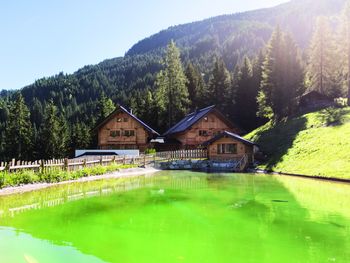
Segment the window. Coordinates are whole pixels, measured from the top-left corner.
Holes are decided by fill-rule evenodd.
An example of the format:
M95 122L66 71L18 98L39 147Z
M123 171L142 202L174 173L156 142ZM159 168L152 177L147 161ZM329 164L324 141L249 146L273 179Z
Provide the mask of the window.
M204 117L204 121L207 122L208 122L208 117Z
M120 131L119 131L113 130L115 131L110 131L110 136L114 138L116 137L120 137Z
M117 122L122 122L124 120L121 118L117 118Z
M237 154L237 144L218 144L217 147L217 154Z
M200 130L199 132L199 136L201 136L205 137L209 136L209 132L206 130Z
M124 136L128 137L132 137L135 136L135 131L133 130L125 130L124 132Z

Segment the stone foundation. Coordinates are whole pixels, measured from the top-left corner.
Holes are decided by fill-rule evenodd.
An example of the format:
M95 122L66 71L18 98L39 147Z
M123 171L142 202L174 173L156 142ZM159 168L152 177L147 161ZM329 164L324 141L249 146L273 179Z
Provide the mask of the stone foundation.
M237 161L228 161L222 162L207 160L176 160L178 161L173 161L163 162L157 163L157 167L163 170L188 170L209 171L220 171L235 172L236 170L237 165Z

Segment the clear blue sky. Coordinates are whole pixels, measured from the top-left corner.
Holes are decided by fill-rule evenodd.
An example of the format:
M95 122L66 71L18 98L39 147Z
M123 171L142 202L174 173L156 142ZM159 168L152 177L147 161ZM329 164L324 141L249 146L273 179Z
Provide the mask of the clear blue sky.
M170 26L203 19L214 16L273 6L288 0L147 0L141 1L129 0L5 0L0 2L0 89L16 89L32 83L39 78L53 75L61 71L70 73L87 64L95 64L105 59L121 56L135 43L140 40Z

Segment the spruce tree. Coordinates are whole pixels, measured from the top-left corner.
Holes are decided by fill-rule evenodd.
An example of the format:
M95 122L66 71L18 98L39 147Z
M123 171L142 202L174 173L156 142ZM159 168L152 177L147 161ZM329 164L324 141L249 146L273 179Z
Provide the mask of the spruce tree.
M30 113L25 103L23 96L19 92L15 96L15 100L10 107L6 130L5 131L5 150L9 158L15 158L21 160L28 160L32 159L31 153L32 147L32 137L33 133L32 126L30 120Z
M255 128L257 105L256 99L258 92L258 87L260 86L255 86L253 80L253 68L251 62L249 58L245 56L243 60L243 63L239 70L237 78L237 90L235 104L235 111L236 117L244 128L250 130Z
M194 67L192 63L189 63L186 69L185 73L188 81L187 83L187 87L189 95L189 97L191 101L191 110L194 110L200 108L204 106L203 101L204 103L206 93L205 88L205 84L202 76L198 69Z
M91 142L91 137L89 129L84 123L78 123L80 122L76 123L72 126L70 139L71 141L70 145L72 150L74 151L76 149L86 149L90 146Z
M309 90L315 90L325 95L336 97L340 95L341 86L337 80L340 74L339 67L337 67L337 61L338 59L334 39L334 35L330 26L329 19L325 17L319 17L317 20L316 25L309 48L309 57L307 73Z
M185 75L183 69L180 58L180 52L173 41L171 41L168 46L165 58L163 62L165 68L160 72L158 73L156 81L156 89L157 87L156 96L157 103L161 116L160 121L161 126L169 127L173 125L187 113L189 104L189 98L188 91L186 85L187 80Z
M272 35L272 36L267 47L267 51L265 60L263 64L262 79L258 100L259 108L258 115L262 117L273 119L274 121L278 121L287 116L293 113L295 102L303 89L303 70L299 59L298 48L290 36L283 34L283 33L278 26Z
M217 105L217 108L225 114L229 114L228 110L232 105L233 103L231 99L232 97L230 93L231 89L231 77L222 58L216 58L209 83L208 96L208 100L209 104Z
M286 112L285 116L289 116L293 114L297 111L298 102L299 98L303 95L305 91L305 87L304 83L305 75L301 60L300 51L296 43L289 33L284 36L284 59L285 63L283 66L284 78L285 88L284 86L286 96L285 99L285 103Z
M97 114L97 123L101 122L102 121L115 110L115 106L113 102L110 98L107 98L104 92L102 92L98 102L97 109L98 113Z
M41 154L42 158L46 159L57 158L61 158L66 157L67 153L68 134L66 122L63 117L58 115L57 107L56 107L51 100L45 107L44 120L41 129L40 137L42 149Z

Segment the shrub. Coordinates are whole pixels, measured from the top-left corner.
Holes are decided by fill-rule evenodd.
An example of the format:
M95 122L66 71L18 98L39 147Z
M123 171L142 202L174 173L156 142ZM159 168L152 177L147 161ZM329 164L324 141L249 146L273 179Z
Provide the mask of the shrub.
M40 181L40 177L34 171L28 170L24 170L20 171L11 173L3 173L3 186L16 186L25 184L29 184L34 183Z
M128 164L130 165L112 164L108 166L102 166L100 165L92 167L86 167L82 169L75 171L70 172L62 170L59 168L55 168L47 169L42 172L36 172L32 170L23 170L16 172L10 173L4 172L0 172L0 188L8 186L16 186L25 184L29 184L39 182L54 183L63 181L72 180L95 175L101 175L106 173L128 168L135 167L135 165Z
M145 150L145 154L156 154L156 149L152 148L147 149Z

